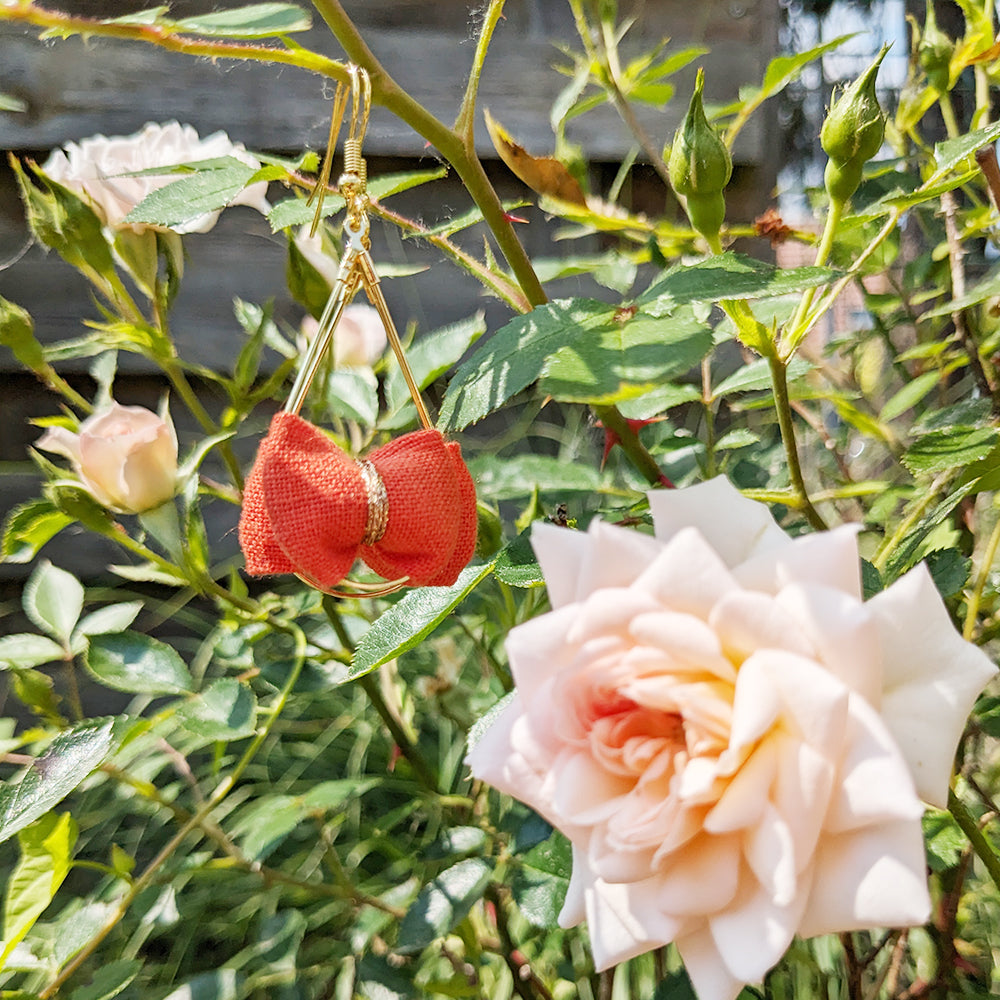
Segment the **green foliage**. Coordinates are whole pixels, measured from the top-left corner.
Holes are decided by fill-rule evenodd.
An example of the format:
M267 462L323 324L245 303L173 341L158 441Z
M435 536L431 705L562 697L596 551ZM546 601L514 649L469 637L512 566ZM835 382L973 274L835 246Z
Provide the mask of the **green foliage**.
M126 217L156 230L108 229L85 196L24 162L12 165L33 237L82 275L95 299L81 336L51 344L20 304L0 298L0 345L60 399L37 424L71 431L115 397L119 351L138 353L162 374L182 437L176 499L138 517L114 514L96 502L76 464L33 453L40 489L5 515L0 556L12 580L26 573L22 602L1 605L0 668L9 698L0 725L0 857L7 872L0 991L9 1000L64 996L71 1000L302 1000L439 996L569 1000L695 997L675 948L636 957L610 974L595 975L583 932L557 926L574 863L569 839L539 814L471 779L464 757L517 700L504 642L511 630L550 608L530 533L539 519L581 531L596 516L649 533L648 483L682 485L725 474L795 534L846 523L858 525L866 600L923 560L959 631L992 651L1000 637L997 494L1000 489L1000 277L980 251L998 222L975 155L1000 137L986 97L996 80L994 27L977 0L961 0L966 35L943 37L929 7L908 83L884 133L896 156L886 158L872 66L834 107L822 137L833 163L828 190L812 192L817 224L801 230L773 218L772 234L802 244L808 265L788 268L724 249L737 238L755 254L750 225L723 202L735 140L753 113L852 35L774 60L726 105L706 107L678 81L705 49L639 46L613 0L569 0L580 44L562 49L567 82L551 110L556 156L544 160L558 179L599 179L568 135L578 116L640 103L650 115L678 96L691 110L672 146L640 129L609 189L569 201L543 194L540 207L560 219L558 254L530 260L505 218L531 201L498 199L474 155L475 85L452 132L375 73L376 103L433 140L441 165L370 178L376 267L388 281L419 269L378 259L381 234L425 241L498 300L439 329L400 324L411 370L441 428L457 436L477 488L480 547L454 584L367 597L362 568L356 597L322 594L292 574L246 580L231 537L254 446L298 367L300 336L283 300L234 302L235 347L224 371L209 371L178 353L168 318L184 280L188 224L225 208L250 184L271 182L270 229L288 240L286 280L293 299L317 318L332 290L300 242L319 155L260 156L260 170L230 156L142 172L170 176ZM797 941L750 998L869 996L985 996L996 987L1000 898L995 871L1000 698L986 691L961 741L954 788L966 811L927 810L923 825L936 926ZM311 12L290 3L262 3L179 18L166 6L84 23L50 11L50 36L115 34L210 56L272 62L337 79L344 70L311 46ZM420 425L397 359L389 352L368 370L320 366L302 413L357 457ZM471 197L439 218L407 218L394 196L440 180L452 169ZM638 161L651 163L687 201L687 221L639 209L630 199ZM107 575L82 580L53 563L87 533L119 552ZM332 188L321 212L320 243L333 264L340 257L342 197ZM833 305L851 289L865 304L846 321ZM960 79L976 82L954 103L948 91ZM23 5L0 5L0 21L21 17ZM62 378L65 361L93 380Z

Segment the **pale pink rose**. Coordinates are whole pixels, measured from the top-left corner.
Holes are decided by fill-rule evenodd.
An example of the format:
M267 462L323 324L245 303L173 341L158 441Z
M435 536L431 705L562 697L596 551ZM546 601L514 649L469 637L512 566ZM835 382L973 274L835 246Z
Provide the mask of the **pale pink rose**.
M333 354L336 368L371 368L384 352L387 345L387 337L384 326L376 309L365 304L351 304L345 308L333 335ZM311 316L307 316L302 320L301 331L304 339L307 343L312 341L319 329L319 322Z
M112 404L109 408L91 416L81 423L78 435L59 427L50 428L36 443L37 447L69 458L85 488L103 505L120 512L139 513L160 505L170 499L176 491L178 444L172 423L143 407Z
M137 234L154 227L139 224L124 226L122 221L149 193L179 179L177 174L122 176L133 172L228 156L259 169L260 163L239 143L233 143L223 131L217 131L202 140L193 127L173 121L163 125L148 122L139 132L129 136L94 136L55 150L41 168L45 174L86 199L110 228L130 228ZM262 182L244 189L231 203L253 207L266 214L270 207L266 199L267 184ZM177 233L206 232L213 228L220 214L212 211L171 229Z
M599 969L675 941L701 1000L732 1000L745 983L759 981L794 938L873 927L922 924L930 913L921 825L922 801L944 807L955 748L977 693L996 671L987 656L956 633L925 567L919 566L868 602L862 602L856 532L851 526L791 540L778 528L765 507L744 498L721 477L688 489L650 494L656 537L596 522L587 533L536 524L532 537L554 610L512 630L507 646L517 691L468 756L474 774L533 807L573 841L573 873L560 924L569 927L587 919L596 964Z

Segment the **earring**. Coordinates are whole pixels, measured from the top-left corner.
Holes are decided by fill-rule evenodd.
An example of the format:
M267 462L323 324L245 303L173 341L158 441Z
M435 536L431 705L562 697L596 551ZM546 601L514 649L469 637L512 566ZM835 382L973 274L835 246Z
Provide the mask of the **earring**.
M321 591L343 597L382 596L405 586L437 586L453 584L474 552L477 526L475 488L458 446L433 426L405 356L404 350L384 297L370 249L366 164L360 152L370 113L371 85L365 69L348 66L352 112L338 187L347 207L343 227L345 247L335 284L283 410L275 414L246 483L239 528L240 542L250 575L293 573ZM424 429L396 438L359 461L348 455L318 428L299 416L314 377L331 343L344 310L361 288L379 315ZM319 221L334 148L348 100L345 89L339 86L335 96L327 154L313 196L318 199L312 231ZM386 582L373 584L347 578L359 558Z

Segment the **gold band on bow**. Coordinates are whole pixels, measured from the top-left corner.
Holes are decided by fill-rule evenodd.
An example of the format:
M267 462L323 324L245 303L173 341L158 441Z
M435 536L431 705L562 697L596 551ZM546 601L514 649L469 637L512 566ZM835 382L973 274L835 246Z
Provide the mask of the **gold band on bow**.
M360 460L358 464L367 494L367 517L362 544L371 546L379 542L385 533L388 522L388 495L383 481L374 465L369 460Z

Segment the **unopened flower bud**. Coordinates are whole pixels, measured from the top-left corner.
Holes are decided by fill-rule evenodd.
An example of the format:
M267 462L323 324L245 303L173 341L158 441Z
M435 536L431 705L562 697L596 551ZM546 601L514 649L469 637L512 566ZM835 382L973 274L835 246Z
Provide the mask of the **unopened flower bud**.
M926 17L924 29L917 48L918 58L921 66L924 70L931 88L940 93L947 91L950 81L950 63L955 44L937 25L933 0L928 0L926 8Z
M65 456L70 459L84 487L101 504L113 510L126 513L139 513L160 505L170 499L176 491L178 445L172 423L143 407L112 404L109 408L86 419L76 435L63 427L53 427L36 443L36 447Z
M702 101L704 78L703 71L699 69L694 90L685 119L675 134L668 158L668 169L670 180L676 194L683 199L685 209L693 227L712 243L716 242L725 216L725 202L723 192L732 174L732 162L729 150L705 116Z
M885 131L885 116L878 102L875 90L875 82L879 67L889 47L884 45L873 62L864 73L849 85L832 107L821 129L821 144L829 159L825 176L827 190L834 201L845 202L853 195L860 183L864 164L876 154L883 143Z

